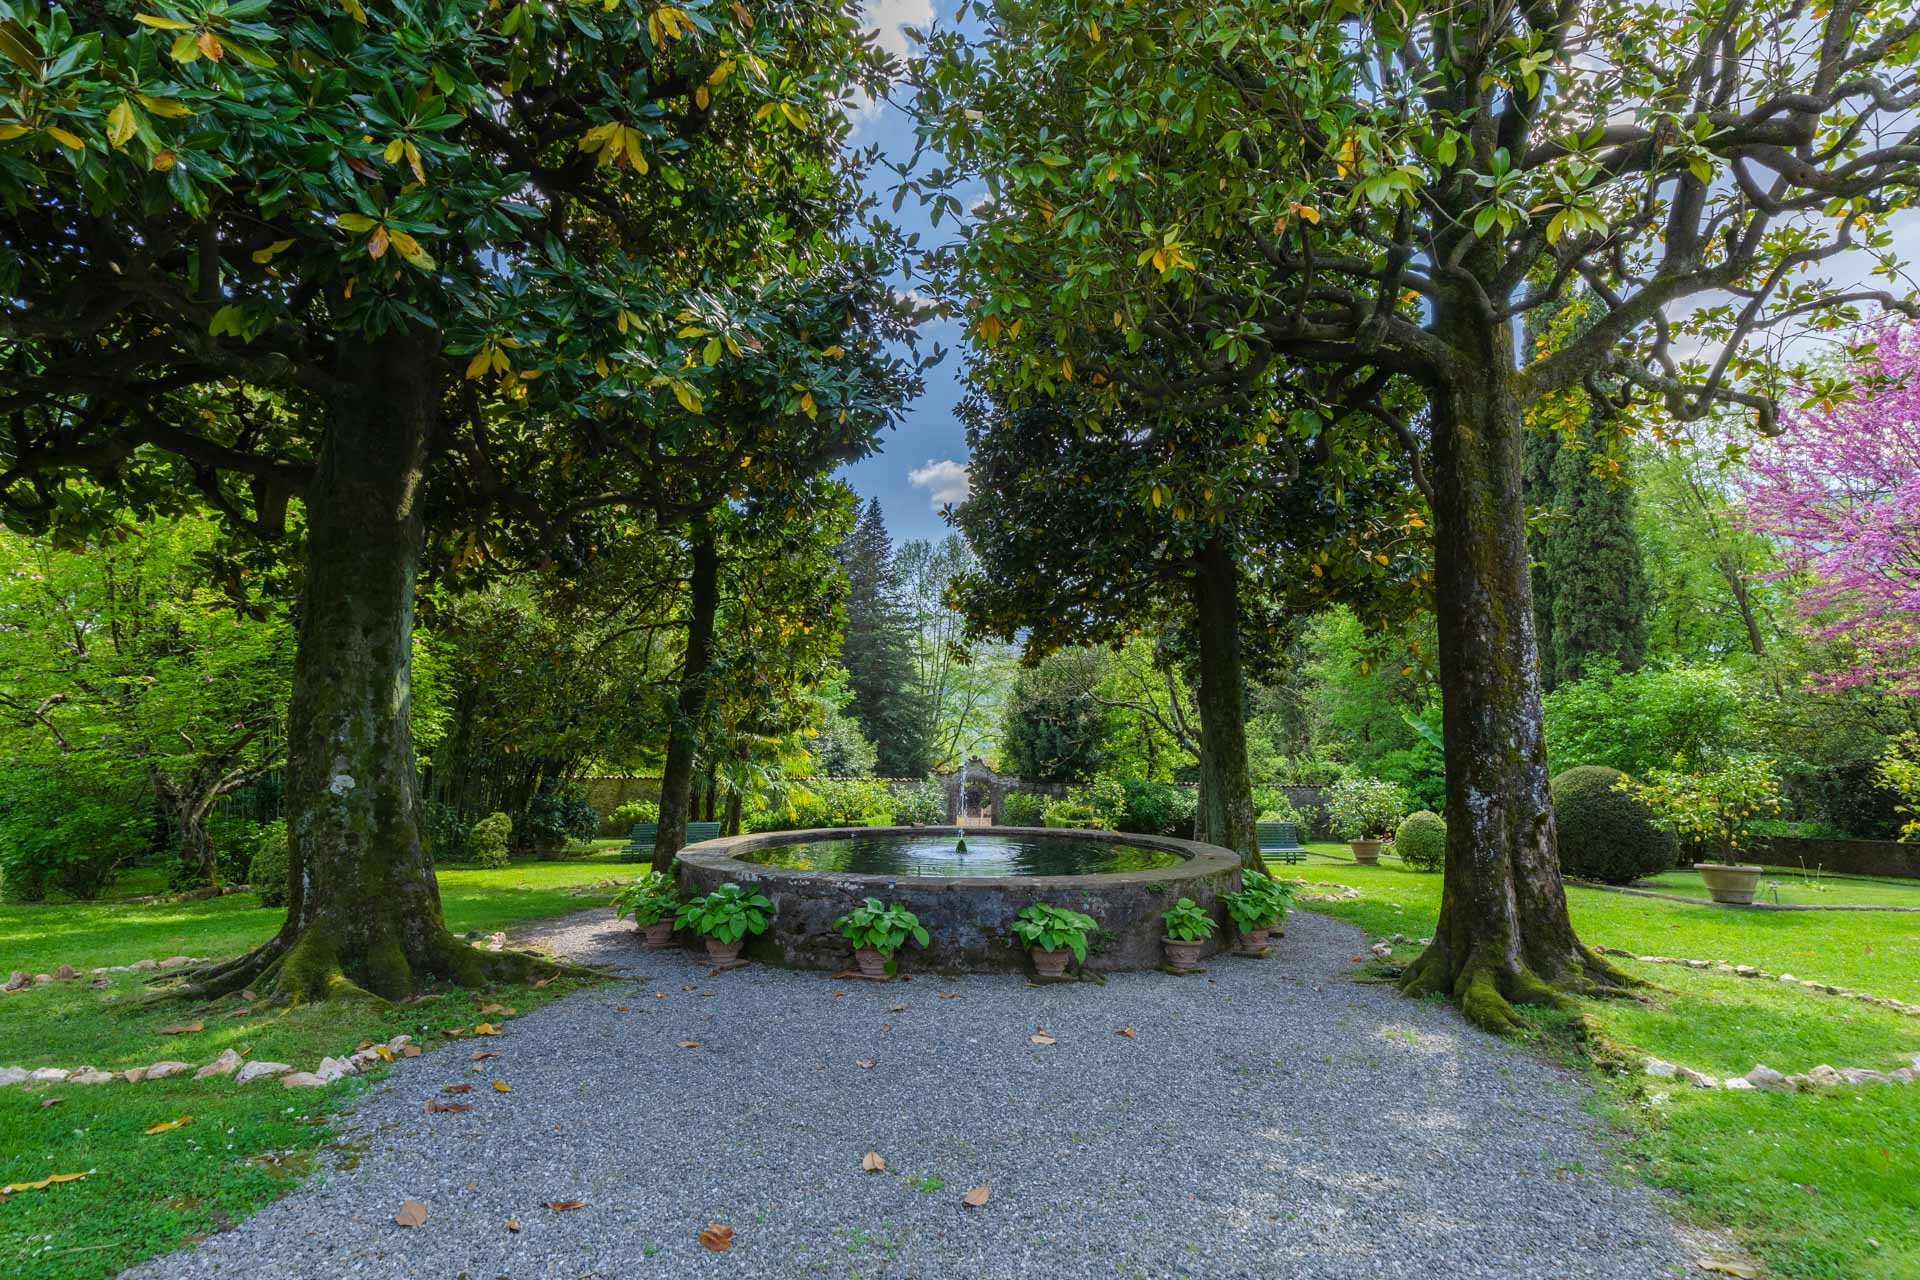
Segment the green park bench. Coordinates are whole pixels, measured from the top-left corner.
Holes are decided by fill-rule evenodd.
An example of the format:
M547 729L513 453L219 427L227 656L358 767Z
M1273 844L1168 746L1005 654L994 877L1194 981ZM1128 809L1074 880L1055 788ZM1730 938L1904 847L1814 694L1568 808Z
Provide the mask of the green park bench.
M657 839L658 827L656 823L637 823L631 830L628 842L622 848L621 861L626 862L644 861L650 859ZM721 824L717 821L688 822L686 844L691 844L719 837Z
M1277 860L1291 865L1303 862L1307 855L1307 850L1297 842L1297 823L1287 821L1257 822L1256 831L1260 855L1265 860Z

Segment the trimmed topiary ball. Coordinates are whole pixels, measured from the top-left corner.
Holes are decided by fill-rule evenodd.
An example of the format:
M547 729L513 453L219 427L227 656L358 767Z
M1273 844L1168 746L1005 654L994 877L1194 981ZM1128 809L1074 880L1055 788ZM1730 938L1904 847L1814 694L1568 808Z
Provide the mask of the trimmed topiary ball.
M1653 811L1633 795L1614 789L1624 774L1606 766L1583 766L1567 770L1550 782L1558 833L1560 862L1563 875L1613 884L1626 884L1671 868L1678 859L1678 837L1658 821Z
M248 873L249 884L263 907L278 908L287 906L289 866L288 835L285 820L278 820L264 826L257 837Z
M1394 852L1407 865L1420 871L1438 871L1444 863L1446 849L1447 829L1444 819L1430 810L1418 810L1404 818L1397 829L1394 842Z
M499 869L507 866L509 859L509 843L513 830L513 823L510 816L502 812L495 812L474 824L469 837L469 845L475 864L484 869Z

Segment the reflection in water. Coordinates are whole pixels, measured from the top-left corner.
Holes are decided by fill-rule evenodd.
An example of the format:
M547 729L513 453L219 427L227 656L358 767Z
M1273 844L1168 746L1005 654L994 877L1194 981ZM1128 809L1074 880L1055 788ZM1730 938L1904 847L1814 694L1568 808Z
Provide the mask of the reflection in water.
M973 877L1069 876L1160 869L1181 864L1180 855L1134 845L1079 837L1008 837L973 834L958 848L953 834L867 836L770 846L737 854L741 861L764 866L807 871L904 876Z

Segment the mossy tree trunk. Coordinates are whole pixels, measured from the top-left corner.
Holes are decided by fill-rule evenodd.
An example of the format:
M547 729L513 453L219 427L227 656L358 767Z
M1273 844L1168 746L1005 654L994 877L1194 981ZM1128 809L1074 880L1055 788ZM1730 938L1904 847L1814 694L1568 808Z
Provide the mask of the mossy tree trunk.
M422 545L421 503L427 450L436 410L436 345L424 336L394 334L340 353L341 382L307 499L307 550L289 718L285 800L289 835L288 916L279 934L262 949L192 977L188 992L208 995L250 984L292 1003L352 994L402 999L434 977L470 984L528 969L526 956L482 953L450 935L445 925L432 864L419 838L417 773L409 720L411 651L415 582Z
M680 680L663 768L659 819L653 858L654 867L665 875L686 841L687 825L692 813L695 765L706 711L713 633L719 605L719 553L714 534L703 524L697 528L692 541L688 632Z
M1249 869L1260 870L1245 726L1243 677L1239 623L1237 564L1224 538L1216 536L1195 560L1192 583L1199 668L1198 706L1201 736L1198 839L1238 852Z
M1523 418L1511 385L1512 334L1507 326L1483 326L1477 356L1451 380L1432 391L1437 612L1444 721L1448 839L1440 917L1432 943L1402 977L1408 993L1450 993L1476 1023L1498 1032L1518 1029L1515 1002L1560 1004L1567 992L1619 989L1630 981L1586 948L1572 930L1559 868L1542 730L1538 662L1522 494Z

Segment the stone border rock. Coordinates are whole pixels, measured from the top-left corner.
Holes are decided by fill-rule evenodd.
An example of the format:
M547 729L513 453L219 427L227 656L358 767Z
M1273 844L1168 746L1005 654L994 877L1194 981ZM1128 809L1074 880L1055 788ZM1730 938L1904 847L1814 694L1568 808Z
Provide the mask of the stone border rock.
M1644 1059L1642 1069L1648 1077L1679 1079L1694 1087L1703 1089L1754 1090L1781 1093L1790 1093L1850 1085L1910 1085L1920 1082L1920 1054L1915 1054L1910 1065L1896 1068L1889 1072L1857 1068L1837 1069L1824 1063L1803 1074L1786 1075L1764 1064L1757 1064L1743 1076L1727 1077L1724 1081L1711 1075L1650 1056Z
M324 1057L312 1072L298 1072L291 1064L259 1061L249 1063L231 1047L197 1070L192 1063L167 1060L118 1072L105 1072L86 1064L76 1069L0 1067L0 1088L23 1083L62 1083L72 1085L91 1085L121 1081L132 1084L169 1078L191 1072L195 1081L232 1076L236 1085L247 1085L261 1079L277 1078L285 1088L322 1086L388 1064L400 1058L419 1056L422 1051L412 1045L413 1036L400 1034L383 1043L368 1042L343 1058Z
M1725 962L1637 954L1621 949L1597 945L1594 950L1601 954L1657 965L1670 965L1755 979L1775 980L1808 992L1850 999L1888 1009L1908 1017L1920 1017L1920 1005L1910 1003L1825 983L1802 979L1786 973L1774 974L1754 966L1732 964Z
M1093 916L1100 925L1084 967L1096 971L1145 970L1164 964L1160 912L1180 897L1190 897L1221 926L1201 951L1207 956L1230 944L1231 928L1217 897L1239 887L1240 856L1217 846L1173 838L1081 829L933 826L841 828L770 832L704 841L681 850L676 864L682 892L700 895L727 881L755 887L774 899L777 913L768 932L748 942L746 955L756 960L802 968L843 969L851 963L851 949L831 922L868 895L904 903L932 934L932 946L909 948L900 958L910 969L949 972L1023 972L1028 964L1025 949L1014 944L1009 925L1020 910L1036 901L1062 906ZM772 846L847 838L932 835L1091 839L1174 853L1184 861L1167 868L1071 876L1019 877L915 877L803 871L744 862L738 854Z

